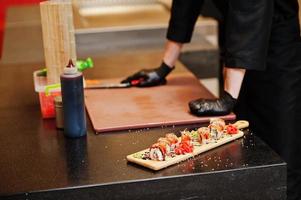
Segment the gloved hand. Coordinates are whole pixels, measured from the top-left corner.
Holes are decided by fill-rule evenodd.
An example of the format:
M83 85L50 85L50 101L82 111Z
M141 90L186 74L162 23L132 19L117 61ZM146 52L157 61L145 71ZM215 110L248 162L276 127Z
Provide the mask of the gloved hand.
M163 62L162 62L161 66L157 68L153 69L150 69L142 70L138 72L133 75L126 78L125 80L121 81L121 83L128 83L135 86L142 87L148 87L166 84L166 82L167 82L165 78L174 68L175 67L170 67Z
M210 99L212 100L206 99L199 99L189 102L189 107L192 114L199 116L212 116L225 115L230 113L233 109L235 105L237 100L230 95L229 93L225 92L224 93L219 99Z

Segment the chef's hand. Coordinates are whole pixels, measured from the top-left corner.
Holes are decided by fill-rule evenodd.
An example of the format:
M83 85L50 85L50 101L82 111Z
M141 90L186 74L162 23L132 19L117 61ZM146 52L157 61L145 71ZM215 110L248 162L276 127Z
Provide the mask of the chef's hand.
M218 99L200 99L194 100L189 102L189 107L192 114L199 116L208 116L208 115L212 116L225 115L230 113L233 109L235 105L237 100L230 95L230 94L225 91L223 95Z
M165 78L174 68L175 67L170 67L163 62L162 62L161 66L157 68L153 69L147 69L139 71L136 73L126 78L125 80L121 81L121 83L128 83L134 86L141 87L148 87L162 85L167 83L165 82L167 82Z

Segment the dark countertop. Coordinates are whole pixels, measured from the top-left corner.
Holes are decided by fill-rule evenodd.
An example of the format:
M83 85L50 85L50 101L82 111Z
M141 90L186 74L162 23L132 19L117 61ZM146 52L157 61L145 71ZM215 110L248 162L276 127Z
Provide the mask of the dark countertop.
M71 140L64 137L61 131L56 130L54 120L41 120L37 94L33 91L32 80L32 69L34 65L20 64L18 65L0 65L0 89L1 93L0 104L0 160L0 195L23 194L20 199L27 195L38 195L37 199L44 199L44 193L30 193L41 191L65 191L60 189L93 188L98 186L102 189L109 187L117 187L116 184L138 183L142 181L150 183L156 179L160 185L169 178L176 179L180 177L185 178L179 182L184 182L199 176L219 174L231 174L223 182L230 181L229 185L234 184L238 176L234 173L255 171L250 174L245 174L243 180L253 178L257 175L264 176L267 172L258 173L258 169L275 169L271 175L274 179L265 184L263 188L270 187L271 181L278 184L273 187L280 189L282 196L276 193L281 198L285 192L285 163L272 150L253 134L246 131L248 137L234 142L158 172L154 172L126 162L125 156L145 148L151 144L159 137L170 131L177 132L186 128L191 128L195 126L162 127L150 129L125 131L95 135L89 123L89 130L87 137L76 140ZM116 189L107 189L105 194L111 194L111 198L120 193L121 189L117 188L118 192L112 193ZM75 190L82 193L70 193L79 196L90 192L83 190ZM52 192L48 199L57 199L56 192ZM16 83L15 75L19 76L18 80L21 84ZM224 179L210 181L215 184ZM136 191L141 195L148 193L146 192ZM94 194L103 194L98 189ZM255 182L262 182L258 176ZM250 187L244 183L244 187L250 189ZM134 188L140 188L136 184ZM141 189L146 188L141 185ZM216 187L212 185L211 189Z
M154 142L157 138L170 131L177 132L186 128L193 128L200 125L169 127L162 127L149 129L124 131L95 135L89 122L89 130L86 137L72 140L64 137L61 131L56 130L54 120L42 120L39 108L38 97L33 88L32 77L32 72L44 64L38 59L37 61L8 63L0 62L0 96L0 198L15 199L81 199L85 198L94 199L148 199L159 198L168 199L175 196L179 199L195 199L202 198L206 199L219 198L230 199L235 196L246 197L252 199L259 196L264 197L265 195L271 199L285 199L286 166L279 156L250 131L246 130L246 137L196 157L163 170L155 172L127 162L125 158L128 154L144 149ZM103 68L94 68L94 75L102 72ZM27 49L34 49L40 46L38 42ZM21 28L14 31L20 34ZM16 42L21 39L16 37Z
M0 143L2 147L0 151L0 195L27 193L48 190L53 190L100 185L107 185L119 183L170 178L180 176L192 176L201 174L258 168L285 166L282 160L268 147L259 139L251 133L246 131L246 137L196 157L163 170L156 172L128 163L125 158L128 154L136 152L149 146L159 137L170 131L177 132L187 127L191 128L196 126L188 126L168 127L138 130L124 131L97 135L90 129L86 137L74 140L65 138L61 131L56 131L54 120L41 120L38 105L15 108L1 109L0 120Z

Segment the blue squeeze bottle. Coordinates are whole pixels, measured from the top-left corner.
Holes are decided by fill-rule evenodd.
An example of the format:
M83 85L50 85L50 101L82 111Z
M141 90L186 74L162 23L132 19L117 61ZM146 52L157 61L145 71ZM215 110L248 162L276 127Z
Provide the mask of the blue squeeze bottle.
M80 137L86 135L87 130L86 125L86 118L84 100L83 76L74 65L70 59L68 65L64 69L64 73L60 76L61 84L61 89L63 105L64 125L64 132L65 136L69 137L74 138Z

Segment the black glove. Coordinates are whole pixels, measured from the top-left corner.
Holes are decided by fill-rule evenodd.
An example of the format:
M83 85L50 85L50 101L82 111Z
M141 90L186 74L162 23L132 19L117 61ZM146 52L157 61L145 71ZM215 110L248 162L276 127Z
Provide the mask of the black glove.
M214 99L208 100L210 99L199 99L189 102L189 107L192 114L199 116L212 116L225 115L230 113L233 109L235 105L237 100L230 95L229 93L225 92L224 93L219 99Z
M142 70L129 77L122 81L120 82L123 83L127 83L140 87L148 87L166 84L166 82L167 82L165 78L174 68L175 67L170 67L163 62L162 62L161 66L157 68L153 69L150 69Z

